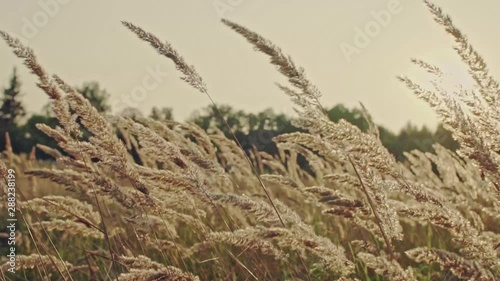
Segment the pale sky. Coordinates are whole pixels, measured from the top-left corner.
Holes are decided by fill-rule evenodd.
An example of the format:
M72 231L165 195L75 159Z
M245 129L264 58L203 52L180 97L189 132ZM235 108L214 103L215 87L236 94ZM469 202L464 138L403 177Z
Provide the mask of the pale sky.
M143 112L149 112L152 106L173 107L175 119L182 120L196 110L209 104L209 100L180 80L172 62L156 53L153 49L121 25L122 20L130 21L172 44L189 64L193 64L204 79L215 101L252 112L257 112L269 107L278 112L292 113L293 106L288 97L277 89L273 82L285 82L264 55L256 52L243 38L220 23L220 13L228 19L245 26L271 40L292 57L297 65L304 67L309 78L323 93L322 103L326 108L341 102L351 107L362 101L377 122L397 131L407 122L434 127L437 120L433 111L396 80L396 75L404 74L417 78L422 72L410 63L411 58L422 58L449 71L460 71L463 67L452 49L453 41L433 19L420 0L332 0L326 1L272 0L207 0L203 1L169 0L121 1L73 0L0 0L0 29L19 37L33 49L48 72L59 75L72 85L80 85L85 81L96 81L111 94L113 102L128 101L143 89L146 93L145 98L132 102ZM493 74L500 73L500 57L495 56L500 48L500 40L498 36L500 1L453 1L434 1L451 15L455 23L469 38L478 51L485 57ZM13 67L17 67L23 83L24 100L30 113L38 112L47 101L45 94L35 86L36 80L12 53L5 43L0 41L0 87L6 87ZM355 46L356 27L363 31L368 27L374 32L367 43L347 60L342 51L341 44ZM384 26L376 22L372 12L389 11L388 6L399 1L399 5L390 12L391 17ZM168 76L157 76L157 81L150 77L155 68L163 73L168 72ZM226 11L217 10L214 6L227 7Z

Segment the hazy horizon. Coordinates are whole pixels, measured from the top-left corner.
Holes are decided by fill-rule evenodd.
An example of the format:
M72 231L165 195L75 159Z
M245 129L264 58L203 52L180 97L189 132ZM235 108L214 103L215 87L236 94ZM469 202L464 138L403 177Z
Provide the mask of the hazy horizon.
M203 77L215 101L219 104L226 104L252 113L271 107L277 112L291 114L293 106L287 97L273 83L285 81L269 62L265 55L256 52L244 39L220 23L220 14L230 20L243 25L274 42L300 66L304 67L309 78L323 92L322 103L326 108L341 103L351 108L362 101L377 122L396 132L409 121L418 126L425 125L434 128L437 121L435 113L397 80L396 75L406 75L417 78L422 77L422 71L410 63L411 58L423 59L458 75L456 79L463 83L465 69L452 49L453 42L440 25L435 23L421 1L408 0L374 1L320 1L313 4L301 1L229 1L225 0L207 1L200 4L180 1L117 1L103 2L92 0L83 2L55 0L29 1L0 1L0 29L18 37L34 50L40 62L49 73L58 74L70 84L79 86L84 82L96 81L111 94L111 103L129 102L132 94L145 88L145 98L131 102L146 114L153 106L173 108L175 119L183 120L193 112L209 104L209 100L180 80L178 72L169 60L159 55L150 47L121 25L122 20L130 21L170 43ZM459 1L436 1L467 36L472 44L485 58L493 75L499 73L500 65L494 55L500 44L500 40L491 34L491 28L498 25L500 21L494 14L500 7L500 3L495 1L475 2L473 8L471 2ZM43 92L35 87L36 80L14 55L4 41L0 45L0 87L7 87L13 67L17 67L22 83L23 100L30 114L39 112L48 100ZM379 23L379 29L364 47L356 47L355 36L372 22ZM386 25L375 20L382 10L388 11L391 4L394 11ZM359 52L346 57L346 44L357 48ZM36 24L44 19L46 13L46 24Z

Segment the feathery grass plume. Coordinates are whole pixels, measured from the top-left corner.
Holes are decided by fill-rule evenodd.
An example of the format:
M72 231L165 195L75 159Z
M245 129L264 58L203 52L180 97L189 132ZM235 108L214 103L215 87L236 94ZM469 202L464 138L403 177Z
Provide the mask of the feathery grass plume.
M440 176L433 180L431 184L442 193L448 195L448 201L463 207L472 207L478 209L482 209L493 206L498 205L494 197L490 195L495 192L487 180L482 177L480 168L470 161L466 161L454 153L439 145L434 145L435 154L425 152L425 156L436 168ZM432 171L432 167L428 167L417 169L431 175L437 175Z
M104 235L102 231L90 226L85 222L68 220L54 219L50 219L52 220L31 223L30 226L35 229L38 228L43 228L43 230L49 232L58 231L63 232L68 235L84 237L88 237L98 239L103 239Z
M199 281L200 279L196 276L190 273L185 272L173 266L165 266L152 260L145 256L140 255L136 257L122 256L118 256L118 261L128 269L129 273L122 273L117 280L138 281L170 280L175 281Z
M288 170L287 172L287 167L284 165L286 162L285 158L289 156L283 156L283 160L277 158L277 157L273 156L266 152L262 151L259 151L256 153L258 158L262 164L268 167L272 172L272 174L289 175L291 178L292 176ZM280 152L284 154L284 151L280 146L278 142L277 146Z
M254 227L250 227L243 229L239 229L233 232L213 232L209 234L209 239L217 243L224 243L246 249L255 250L259 250L262 254L274 256L274 259L286 261L290 256L277 246L272 243L271 239L281 236L278 231L273 230L273 228L267 228L259 226Z
M360 186L359 180L353 175L346 173L338 173L334 174L329 174L324 176L325 181L334 185L337 186L345 185L351 187L355 187L359 188Z
M108 166L116 172L121 174L129 179L134 187L141 192L145 194L149 194L149 191L142 181L132 165L128 161L129 157L125 146L118 138L108 122L98 112L95 107L93 107L88 99L66 84L63 80L54 75L54 79L67 94L66 99L71 109L81 118L81 122L89 131L92 135L89 139L92 144L96 147L97 151L92 157L99 159L101 164Z
M318 135L311 134L298 132L292 133L287 133L276 136L272 139L277 143L277 146L283 149L291 148L295 148L299 145L308 149L316 153L328 162L336 163L340 162L344 165L346 161L347 162L343 154L339 150L339 148L326 141L325 139Z
M274 138L275 142L288 142L298 144L314 151L327 160L336 163L340 162L349 164L348 155L356 161L363 161L372 170L374 170L385 178L392 177L395 183L394 188L413 197L420 202L428 202L440 206L442 201L428 189L424 189L411 183L406 181L401 171L397 166L394 157L383 147L379 141L368 135L363 133L357 128L343 120L336 124L328 120L321 120L321 130L322 137L314 135L302 133L297 133L283 134ZM313 127L318 126L318 118L315 123L310 125Z
M352 274L353 264L346 258L343 248L332 243L329 239L320 236L315 233L310 226L304 223L298 214L279 201L274 202L285 223L285 227L274 227L280 224L277 216L270 205L264 202L258 203L244 196L240 196L228 194L222 194L215 197L211 197L215 200L228 203L248 212L254 213L258 220L272 226L270 227L253 227L241 230L237 230L232 232L218 232L210 233L209 236L212 241L223 242L239 246L260 245L266 249L260 249L267 252L269 245L256 242L262 239L268 239L275 240L281 248L290 248L298 252L303 258L307 258L305 251L311 252L320 259L319 265L327 270L344 275ZM250 237L250 233L256 234ZM276 254L276 251L269 252ZM243 241L247 241L246 245Z
M293 101L304 110L299 112L300 119L297 121L297 125L321 136L321 140L311 140L312 136L306 136L302 135L305 140L298 142L299 144L319 152L324 155L330 155L334 152L342 157L344 162L350 162L356 170L360 170L358 177L383 236L388 236L384 240L390 254L391 252L391 238L402 239L402 231L395 208L388 203L388 190L397 190L404 194L410 195L423 205L430 203L436 206L443 206L442 198L421 185L407 181L398 167L393 156L382 145L380 141L374 137L362 132L356 127L342 120L337 123L330 122L319 105L318 96L309 93L311 83L303 76L303 70L295 72L293 70L297 69L290 59L282 55L281 51L271 43L253 32L236 24L223 20L224 23L246 38L258 50L270 56L273 64L277 65L281 73L288 77L291 83L302 92L298 92L284 86L278 86L286 93L291 96ZM298 138L290 138L291 142L297 143ZM495 165L489 165L490 170L495 170ZM453 107L453 104L448 103L447 107ZM387 177L393 178L388 182ZM480 158L482 154L476 156ZM383 187L388 185L388 189Z
M439 115L446 128L450 130L453 134L454 139L460 144L459 154L476 162L486 174L497 190L497 197L500 197L500 177L498 160L500 156L495 150L492 150L485 138L484 134L480 129L482 126L467 114L462 107L459 102L452 98L448 93L438 90L440 94L424 89L407 77L398 77L402 82L420 98L428 103ZM493 141L498 143L498 140Z
M151 251L156 251L162 254L165 252L170 253L168 252L173 252L177 255L178 254L182 254L190 251L182 245L174 242L168 239L161 239L157 237L153 237L156 235L149 233L150 229L148 232L142 232L136 231L139 233L138 236L144 248L146 248Z
M462 246L461 251L467 258L475 260L480 264L487 267L498 266L500 265L497 254L492 245L488 244L484 239L481 239L480 233L472 226L470 222L461 215L459 211L452 209L447 206L444 208L438 208L434 206L408 206L408 204L401 204L398 208L398 212L405 215L416 218L421 218L429 221L434 224L450 231L454 238L454 240Z
M209 184L208 176L203 174L202 169L210 171L211 176L219 176L223 175L223 170L209 160L202 159L200 156L186 148L180 148L177 143L170 142L160 136L150 129L129 119L119 117L116 122L125 129L138 136L142 151L150 157L166 164L172 163L172 171L176 182L185 182L178 187L184 188L197 199L212 206L216 212L219 212L217 204L213 199L213 193ZM152 194L160 198L165 195L160 193L156 190L152 190ZM195 205L194 200L189 200L194 207ZM196 210L195 213L200 213Z
M220 152L218 155L224 163L224 167L228 173L243 181L244 179L251 178L253 174L252 168L245 164L247 155L245 153L236 143L227 138L221 130L217 128L214 128L215 133L209 135L210 139L216 146Z
M387 251L391 260L394 258L391 240L393 239L402 240L403 238L402 228L399 222L399 218L394 207L390 203L388 199L388 193L383 191L383 181L381 177L368 167L363 158L357 160L357 162L349 157L349 159L359 180L362 191L364 192L369 206L373 213L374 218L381 231Z
M295 189L297 189L301 186L303 186L303 184L294 180L291 178L280 175L272 174L262 174L261 177L263 180L268 182L291 187Z
M85 202L73 198L60 196L53 196L49 195L40 198L36 198L19 203L20 207L26 208L29 204L30 209L40 214L44 213L52 217L71 218L77 219L84 224L99 224L101 221L101 217L97 212L93 210L93 206Z
M139 120L143 126L153 132L157 135L163 138L170 143L175 143L179 148L179 153L185 157L187 161L191 162L200 168L200 170L205 171L208 173L214 173L217 175L224 176L223 170L217 161L214 150L214 157L211 159L207 159L205 150L196 143L180 133L171 129L157 121L146 119L144 118ZM200 136L198 133L197 137L206 137L205 141L210 139L208 136ZM123 125L130 130L131 126ZM135 133L138 133L137 130L131 130ZM146 145L146 150L148 149Z
M368 200L371 201L370 208L372 209L376 222L382 231L382 235L387 236L384 240L388 248L391 247L390 238L401 239L401 231L395 211L387 202L387 191L383 188L381 175L374 170L370 168L370 164L359 154L353 161L354 166L361 170L359 177L361 184L356 186L364 187L362 189ZM328 142L324 139L327 137L320 138L316 136L300 133L293 133L275 137L279 141L286 141L293 142L318 151L320 155L325 155L327 159L333 157L333 151L345 159L351 159L342 151L341 151L333 145L339 143L339 146L346 146L338 141L334 142ZM421 191L416 194L421 194ZM353 153L358 152L354 150ZM351 138L346 136L347 139Z
M36 267L41 267L54 270L61 273L66 271L66 268L70 272L74 267L71 263L63 262L54 256L48 255L30 254L32 255L20 255L16 256L16 270L30 269L34 269ZM0 270L3 272L7 272L7 269L11 267L8 261L0 266Z
M45 124L39 123L37 125L36 123L37 130L38 129L48 136L54 139L58 144L61 148L63 148L70 142L70 138L67 135L60 127L52 128ZM69 151L70 155L75 154L76 157L77 153L75 152Z
M491 108L496 108L497 110L500 106L500 88L499 84L490 74L486 63L482 57L472 46L468 41L467 37L454 25L449 15L443 13L441 8L427 0L424 0L425 3L433 15L436 22L444 27L447 33L451 35L457 44L454 48L463 61L468 65L469 72L479 87L480 92L485 100Z
M322 211L325 214L340 215L347 218L353 218L356 214L358 212L365 215L369 215L371 213L367 207L365 202L357 199L353 199L348 196L343 194L339 191L319 186L314 186L310 187L307 187L303 189L306 192L316 195L318 203L322 203L329 208Z
M258 222L261 222L271 226L277 226L281 224L279 219L276 213L270 205L265 202L261 201L257 201L253 200L246 196L242 195L229 194L211 194L211 199L215 201L223 203L234 206L242 210L247 214L252 214L256 218ZM286 208L284 208L284 204L277 200L275 200L274 203L279 209L286 210L287 214L282 214L282 219L286 226L291 226L300 222L301 220L299 216L295 213Z
M179 128L180 130L184 130L186 134L192 135L199 146L204 149L205 153L207 153L210 158L215 159L216 159L216 152L207 133L199 126L197 124L190 122L189 122L185 124L179 124Z
M157 200L155 205L149 207L150 211L150 214L138 215L134 215L130 217L124 218L128 223L134 224L144 216L148 217L152 215L157 216L161 218L168 218L168 220L176 221L181 222L187 225L192 228L195 232L204 233L208 231L204 223L201 219L207 216L200 210L199 210L190 214L180 212L172 209L170 205L163 204L163 200ZM142 224L142 222L137 224Z
M255 247L267 254L275 254L277 259L284 259L282 252L271 246L273 244L263 243L262 240L272 241L281 248L287 248L297 251L304 259L308 259L307 253L312 253L318 260L318 266L331 272L343 276L349 276L354 271L354 265L346 257L342 248L332 243L329 239L316 235L306 224L300 224L289 228L275 227L268 228L264 227L253 227L237 230L233 232L214 232L209 234L210 240L246 248L247 247Z
M267 182L293 188L305 196L306 202L311 201L323 204L330 208L321 211L325 214L339 215L348 218L352 218L355 216L355 212L359 209L364 214L370 214L370 212L366 207L365 203L361 200L353 199L337 190L335 190L321 186L310 186L304 187L301 182L301 186L290 178L286 178L280 175L262 175L262 179Z
M443 268L452 272L456 276L463 279L471 280L492 281L497 280L489 270L484 268L478 262L466 260L454 253L438 249L417 248L410 250L405 252L408 257L418 262L423 262L431 264L434 263L438 263Z
M324 175L333 173L334 171L339 172L344 168L338 158L332 153L325 155L317 150L305 145L281 139L276 137L273 138L280 152L283 153L287 152L286 156L280 156L280 158L270 157L264 158L274 160L274 165L283 166L280 162L286 163L286 168L284 170L283 174L287 174L290 178L294 179L299 185L324 185ZM310 167L310 172L301 168L301 164L297 161L301 155L307 162ZM312 137L320 140L320 138L314 136ZM269 160L265 162L268 164Z
M36 222L31 225L48 223L48 226L44 226L47 230L54 229L61 231L68 229L67 233L74 232L78 233L78 229L85 233L83 236L91 236L97 238L103 238L104 231L98 226L102 220L100 214L92 209L94 208L89 204L69 197L49 196L42 197L43 202L38 201L37 198L30 200L26 202L30 210L39 213L46 213L51 219L48 221L40 222ZM59 218L66 219L61 221Z
M50 98L55 99L59 99L61 95L60 91L55 84L51 81L50 77L36 59L36 57L32 49L23 45L20 40L11 36L7 32L0 31L0 35L7 43L13 50L15 55L22 59L24 64L39 78L38 86L48 94Z
M467 65L470 74L477 86L480 95L476 94L474 90L468 92L461 89L458 93L457 98L462 100L472 114L472 116L466 113L459 102L437 84L439 83L434 81L435 92L427 91L423 89L407 77L398 77L418 96L430 104L438 113L448 129L453 132L453 136L461 146L459 153L477 162L488 177L497 190L497 197L500 198L500 144L497 137L500 133L500 87L497 81L490 75L485 61L471 45L466 37L453 23L450 17L443 13L442 9L426 0L425 3L433 15L436 22L444 27L447 33L451 34L457 44L454 48L462 60ZM427 64L423 64L415 60L416 64L439 77L442 76L440 72L435 71Z
M8 169L3 160L1 158L0 161L0 175L4 180L6 176L7 175Z
M259 51L271 57L271 63L276 66L279 71L288 78L288 81L294 86L302 91L300 95L295 95L298 101L303 101L307 104L312 103L319 109L324 110L319 102L319 98L321 95L320 91L309 81L305 74L304 69L296 66L290 56L286 56L281 49L268 40L256 33L240 25L225 19L220 20L226 25L241 35Z
M290 151L294 150L298 153L304 157L308 164L315 179L315 184L320 185L324 185L323 178L325 173L327 174L331 172L328 169L327 163L318 155L305 147L297 144L286 143L281 145L282 148L285 148Z
M200 279L196 276L188 272L184 272L177 268L172 266L168 266L161 270L139 269L133 269L128 273L121 273L117 280L124 281L152 281L161 280L184 281L199 281Z
M345 122L335 126L328 120L320 103L319 102L320 92L306 77L302 68L297 68L289 56L285 56L280 49L268 40L244 27L224 19L221 21L247 39L255 48L271 57L271 63L277 66L279 71L289 79L289 82L302 91L298 93L291 89L284 86L278 85L286 93L291 96L293 101L305 110L300 116L303 117L296 124L315 133L321 132L325 136L336 136L340 132L346 132L340 136L346 138L351 136L351 144L361 141L366 142L365 151L369 153L370 158L374 160L379 169L384 169L380 172L386 172L390 171L395 178L400 178L400 174L391 168L394 162L393 156L381 145L380 141L360 136L361 132L354 126ZM438 205L439 201L411 186L406 183L402 183L401 186L404 191L423 201L432 201ZM363 146L357 145L355 146L358 150ZM336 128L335 129L326 131L330 127Z
M282 217L286 227L275 227L281 224L276 214L271 206L264 202L256 202L244 196L233 195L229 194L212 194L211 198L215 201L233 205L248 213L253 213L258 221L271 226L270 228L264 227L263 232L274 229L282 231L285 239L281 239L277 238L280 248L286 247L298 252L304 258L306 258L305 249L321 258L320 265L329 270L339 273L346 274L352 270L351 265L345 256L342 248L335 245L328 239L316 235L308 225L304 224L299 216L285 205L279 201L275 201L274 203ZM269 236L248 237L244 234L245 230L238 230L231 232L214 232L209 234L210 241L217 242L222 242L237 246L244 247L249 246L257 248L264 252L274 254L281 253L279 251L271 249L269 244L265 243L259 242L262 238L274 238ZM254 227L250 227L245 231L255 233L260 233ZM303 240L303 237L309 237L313 240ZM247 243L240 242L242 238L249 242ZM278 259L283 257L279 254Z
M161 121L153 120L149 118L137 118L133 120L150 129L163 138L167 141L177 143L179 147L187 147L183 151L188 153L192 155L199 155L207 156L205 150L192 140L186 137L180 133L181 129L176 129L182 126L182 124L178 124L171 122L175 124L170 126ZM211 160L215 161L217 159L215 157ZM112 122L114 120L109 120Z
M140 39L150 43L151 46L157 50L161 54L172 60L175 64L177 69L185 75L182 79L183 80L202 93L206 94L217 111L224 123L231 133L234 140L244 155L246 160L252 169L253 172L258 180L260 185L276 212L278 211L273 204L273 201L268 190L260 178L258 172L252 163L250 159L244 152L243 148L236 137L233 131L220 111L208 91L199 74L195 70L193 66L188 65L180 55L167 43L162 43L157 37L130 23L124 21L121 23L137 35ZM281 221L280 213L278 213L277 214Z
M403 269L399 263L393 260L388 260L382 256L378 256L378 257L368 253L358 253L357 255L363 262L366 266L374 270L378 274L386 278L391 281L408 281L417 280L413 274L412 268Z
M201 76L197 73L193 65L188 65L185 61L177 52L168 42L161 42L159 38L152 34L126 21L122 21L122 24L137 35L140 39L149 42L152 47L157 50L158 53L170 59L175 63L176 69L185 75L181 79L196 89L203 93L207 93L207 88L203 81Z
M440 177L433 172L432 162L426 154L418 150L414 150L410 152L404 152L404 155L410 166L409 169L410 172L407 177L409 178L412 177L416 181L417 179L422 182L425 182L428 186L432 186L435 188L440 188L442 183ZM447 170L445 173L439 173L444 176L449 174Z
M421 59L418 59L414 58L410 60L412 61L411 62L425 70L429 73L434 75L438 77L443 77L444 75L440 68L425 61Z
M51 156L55 159L57 160L63 156L61 152L58 150L54 148L46 146L46 145L41 144L37 144L36 147L40 150L46 154Z
M143 232L147 233L154 229L155 231L167 233L171 237L169 238L175 239L179 238L179 236L176 229L176 225L172 223L177 217L168 217L168 220L164 218L155 215L149 214L142 214L142 215L126 219L126 221L135 224L137 230Z
M206 196L207 190L198 167L194 163L190 161L181 153L181 149L175 144L167 141L150 129L145 127L142 125L132 121L121 118L118 122L120 123L122 127L130 131L139 137L139 142L142 147L142 151L151 157L153 157L165 163L174 163L178 173L183 173L183 176L176 176L176 178L184 178L189 184L185 185L192 194L198 195L201 200Z
M26 175L32 175L49 179L54 182L73 189L76 186L86 187L87 191L91 193L95 191L99 196L107 196L115 200L124 207L128 208L132 208L142 205L147 206L151 206L152 202L152 198L147 198L145 194L141 192L136 192L128 190L124 190L121 186L117 185L113 180L106 176L93 173L89 173L67 169L63 170L37 169L26 171Z
M39 169L34 169L26 171L26 174L36 176L43 178L49 179L53 182L69 187L73 187L83 180L85 176L78 172L70 169L63 170L59 170L45 169L41 168Z
M429 190L425 190L406 181L400 171L395 164L395 159L381 143L380 141L363 132L357 127L342 119L336 124L328 120L321 120L320 125L324 140L340 147L340 152L347 153L347 156L351 157L354 163L359 166L361 160L368 169L372 170L384 178L392 178L398 184L394 185L395 190L399 190L404 194L408 194L420 202L429 202L438 206L442 205L438 197L437 199ZM340 156L346 157L341 154Z
M72 134L75 136L81 136L79 126L76 122L76 116L71 113L67 104L63 99L63 94L51 77L38 62L32 49L23 45L19 40L0 30L0 35L14 51L15 55L23 60L24 65L26 65L30 71L38 77L39 81L36 85L45 92L49 96L53 103L53 110L59 122L70 136Z

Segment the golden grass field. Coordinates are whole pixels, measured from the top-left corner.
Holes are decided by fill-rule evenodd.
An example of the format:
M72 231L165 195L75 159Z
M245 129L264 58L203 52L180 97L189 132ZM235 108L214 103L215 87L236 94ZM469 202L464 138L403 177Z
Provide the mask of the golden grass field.
M221 22L243 37L287 78L289 85L278 85L295 103L299 116L295 123L307 132L283 134L274 138L280 153L272 155L254 150L246 154L235 140L216 129L205 131L194 124L138 117L102 116L86 99L59 76L50 74L38 62L32 50L3 31L0 35L39 80L38 86L50 97L53 111L60 124L55 128L40 123L37 128L57 141L58 147L39 146L35 148L51 155L55 161L38 161L33 155L15 155L8 144L0 162L2 227L6 221L9 192L15 175L16 249L16 273L9 272L8 247L2 248L0 267L2 280L362 280L500 280L499 259L500 229L498 224L500 209L500 85L490 76L485 62L447 15L433 3L425 2L437 23L454 39L456 51L476 83L475 91L448 92L438 85L442 74L439 68L421 60L412 60L416 65L435 76L434 88L427 89L405 76L399 78L408 88L432 107L461 147L456 153L435 144L435 153L411 152L404 163L396 161L379 140L376 125L365 133L346 121L333 122L328 119L320 102L321 91L311 83L303 69L273 43L247 28L226 20ZM184 80L202 95L211 96L199 73L172 46L130 22L123 25L164 57L172 61ZM297 162L300 156L307 161L309 169L302 169ZM0 233L6 242L9 234L3 226ZM365 111L365 118L372 124L370 115ZM91 136L83 137L83 129Z

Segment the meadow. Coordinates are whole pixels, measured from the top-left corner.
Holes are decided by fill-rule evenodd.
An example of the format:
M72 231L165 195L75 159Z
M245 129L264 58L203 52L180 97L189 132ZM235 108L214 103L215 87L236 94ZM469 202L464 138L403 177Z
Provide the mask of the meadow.
M279 135L273 139L278 148L278 154L272 155L258 150L244 151L235 137L228 137L218 128L204 130L194 124L140 117L102 115L77 91L60 76L51 74L39 64L33 50L5 32L0 32L2 38L38 79L38 85L50 98L53 111L59 122L55 128L40 123L37 128L58 142L58 147L38 145L35 149L52 156L54 161L38 161L34 155L16 155L8 142L0 158L2 242L0 269L2 280L340 280L500 280L500 228L498 221L500 214L500 85L489 73L486 63L448 16L437 5L424 1L436 22L455 42L454 48L475 82L475 89L449 92L440 83L444 74L437 66L422 60L410 60L417 66L434 77L428 89L405 75L398 78L412 92L431 106L461 147L454 153L436 143L433 154L416 150L406 154L406 161L397 161L382 144L370 114L365 110L365 118L371 125L367 133L343 120L336 122L329 120L321 103L321 92L309 79L306 74L282 49L248 28L227 20L221 22L244 39L257 51L265 55L289 83L276 85L294 102L298 115L294 124L305 131ZM171 61L183 80L201 95L211 100L211 94L198 72L173 46L130 22L123 22L124 27L164 58ZM7 220L9 198L15 193L16 202L15 274L10 271ZM307 169L298 164L299 158L307 162Z

